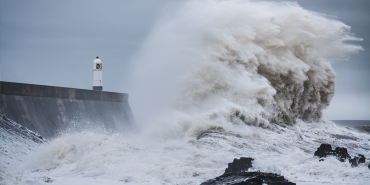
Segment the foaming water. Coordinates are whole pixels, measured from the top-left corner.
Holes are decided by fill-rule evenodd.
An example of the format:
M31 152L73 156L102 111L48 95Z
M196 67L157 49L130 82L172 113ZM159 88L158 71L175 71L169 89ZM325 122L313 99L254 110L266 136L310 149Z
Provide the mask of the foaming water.
M127 133L108 133L100 132L95 129L81 129L76 132L69 132L44 144L37 144L30 150L25 152L28 158L18 163L8 172L4 174L6 182L24 184L41 184L51 180L53 184L197 184L209 179L221 175L229 162L238 157L254 157L253 170L277 173L298 184L320 183L349 184L359 184L370 181L370 176L366 166L351 168L349 163L342 163L330 158L321 163L312 155L322 142L347 148L352 156L360 153L370 158L369 135L337 126L333 123L321 120L322 110L328 106L334 94L335 83L335 74L331 67L330 62L347 59L349 55L361 51L361 47L348 44L345 42L360 40L350 36L350 27L336 20L332 20L324 15L305 10L294 3L276 3L240 1L208 1L192 1L179 5L173 5L160 17L143 47L133 66L131 104L137 120L137 128Z
M361 153L370 157L369 135L358 133L336 125L330 122L312 123L308 124L300 121L293 126L285 127L275 125L272 129L243 125L238 126L243 135L227 131L220 127L204 130L198 138L190 137L181 139L161 140L151 140L135 137L128 137L117 134L96 133L87 131L63 136L36 147L30 151L25 163L15 167L7 175L6 182L24 184L43 184L46 178L53 180L53 184L64 184L68 183L77 184L97 184L101 183L118 184L122 183L129 184L199 184L204 181L222 174L228 163L237 157L248 156L255 158L252 170L277 173L282 175L291 181L301 183L309 182L313 183L358 184L370 181L370 176L367 166L361 165L353 169L348 162L342 163L332 157L322 162L312 156L321 143L328 143L334 146L347 147L351 156ZM336 139L333 135L349 136L353 139Z

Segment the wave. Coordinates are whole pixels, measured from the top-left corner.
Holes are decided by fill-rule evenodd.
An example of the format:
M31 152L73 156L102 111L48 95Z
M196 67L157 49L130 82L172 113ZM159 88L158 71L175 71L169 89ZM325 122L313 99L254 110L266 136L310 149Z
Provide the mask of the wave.
M348 59L351 54L361 51L362 47L349 44L348 41L357 41L362 40L351 36L350 27L339 21L322 14L305 10L296 3L256 2L242 1L225 1L209 0L207 1L190 1L176 8L170 6L166 12L172 12L161 16L139 55L133 69L134 82L136 86L134 92L140 99L133 99L133 104L138 105L133 112L138 112L137 117L147 117L152 112L154 116L161 110L175 110L192 116L202 114L212 119L220 117L226 118L229 122L267 127L271 124L292 125L299 119L309 122L321 121L323 109L329 106L335 90L335 73L332 68L330 62ZM149 96L139 92L150 92Z
M0 114L0 137L1 141L0 148L0 185L2 178L2 174L9 170L12 166L21 163L24 159L27 153L27 150L32 150L33 148L41 143L44 143L45 141L39 134L35 133L28 129L9 119L3 115Z

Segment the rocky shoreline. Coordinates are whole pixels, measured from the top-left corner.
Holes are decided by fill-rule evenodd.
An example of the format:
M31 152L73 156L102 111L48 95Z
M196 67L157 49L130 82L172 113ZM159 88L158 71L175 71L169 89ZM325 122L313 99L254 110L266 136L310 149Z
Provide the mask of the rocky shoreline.
M201 185L258 185L266 184L269 185L294 185L297 183L291 182L283 176L276 174L257 171L258 172L248 172L249 169L253 167L252 163L254 159L249 157L242 157L239 159L234 159L232 163L229 163L223 175L217 177L206 181L200 184ZM367 165L370 170L370 164L366 159L364 155L360 154L356 156L351 157L348 153L347 148L337 147L333 150L331 144L321 144L319 148L315 151L314 156L319 158L319 161L323 161L326 157L331 156L336 157L339 161L343 162L348 161L352 167L356 167L360 165Z
M219 185L223 184L234 185L260 185L264 184L271 185L295 185L295 183L289 181L282 176L273 173L257 172L248 172L248 169L252 167L253 158L249 158L241 157L240 159L236 159L231 163L228 164L228 168L225 169L225 173L222 175L213 179L208 180L200 184L203 185Z

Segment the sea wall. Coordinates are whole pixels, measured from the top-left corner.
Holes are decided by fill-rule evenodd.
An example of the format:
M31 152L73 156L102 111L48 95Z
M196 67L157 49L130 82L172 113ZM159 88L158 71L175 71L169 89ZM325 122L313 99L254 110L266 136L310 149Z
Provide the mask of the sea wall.
M70 129L80 129L86 127L100 129L127 129L133 121L133 115L128 102L128 94L89 90L70 88L19 83L7 82L0 82L0 113L8 118L37 133L46 138L52 138L57 136L65 130Z

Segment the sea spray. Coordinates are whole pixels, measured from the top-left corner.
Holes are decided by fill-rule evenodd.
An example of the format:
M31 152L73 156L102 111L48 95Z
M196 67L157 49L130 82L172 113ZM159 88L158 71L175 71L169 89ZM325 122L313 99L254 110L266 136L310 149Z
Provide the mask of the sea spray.
M283 125L290 125L295 123L298 118L309 122L322 120L322 110L328 107L335 91L335 74L329 62L346 59L352 54L363 49L359 46L351 45L346 42L360 40L349 35L350 27L339 21L329 18L325 15L305 10L295 3L258 2L240 1L191 1L184 4L170 14L166 14L160 18L143 47L134 69L134 82L137 88L135 92L151 92L149 96L139 96L140 100L134 98L132 103L140 106L134 108L138 118L147 117L155 110L155 118L161 110L171 110L166 115L172 111L177 111L195 116L201 114L209 118L226 117L229 122L260 126L265 127L272 123Z

